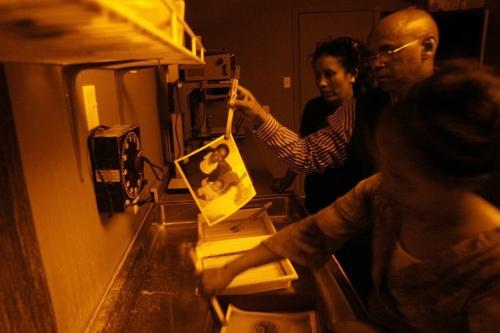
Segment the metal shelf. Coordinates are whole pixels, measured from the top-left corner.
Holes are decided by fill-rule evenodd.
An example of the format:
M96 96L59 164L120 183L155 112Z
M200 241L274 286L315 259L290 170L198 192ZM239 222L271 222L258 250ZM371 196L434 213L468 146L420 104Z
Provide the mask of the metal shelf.
M63 65L83 63L106 62L135 61L166 64L204 64L204 47L178 12L172 0L7 0L0 0L0 62L13 62L48 63Z

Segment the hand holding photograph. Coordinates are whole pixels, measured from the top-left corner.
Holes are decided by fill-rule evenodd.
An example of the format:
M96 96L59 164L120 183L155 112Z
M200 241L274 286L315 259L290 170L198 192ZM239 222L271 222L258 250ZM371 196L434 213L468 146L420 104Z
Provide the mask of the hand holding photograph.
M233 137L229 135L220 137L206 145L174 161L177 169L186 183L207 224L212 225L221 221L233 214L255 196L256 192Z

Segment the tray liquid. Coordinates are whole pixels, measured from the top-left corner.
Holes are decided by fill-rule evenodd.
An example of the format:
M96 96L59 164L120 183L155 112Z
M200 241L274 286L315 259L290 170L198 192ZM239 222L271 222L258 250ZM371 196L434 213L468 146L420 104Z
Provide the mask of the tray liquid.
M276 277L283 276L287 275L287 273L281 264L281 262L274 262L264 265L263 265L249 269L244 272L237 275L233 280L231 284L236 285L244 283L245 284L251 284L255 278L264 277ZM204 258L202 262L203 269L208 269L222 266L226 263L233 260L237 257L243 254L244 252L235 253L224 255L215 256Z
M220 241L243 238L266 235L269 234L274 233L264 221L264 217L262 215L255 217L255 219L244 225L236 232L231 231L230 228L244 220L246 218L241 218L235 219L231 218L226 221L221 222L211 227L205 224L202 225L203 231L203 242L207 242Z

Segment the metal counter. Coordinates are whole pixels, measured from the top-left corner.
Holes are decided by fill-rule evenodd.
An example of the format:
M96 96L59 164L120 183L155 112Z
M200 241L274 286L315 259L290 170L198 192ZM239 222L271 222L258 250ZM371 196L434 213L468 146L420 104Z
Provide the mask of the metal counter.
M185 201L169 201L154 207L118 272L109 291L103 300L94 319L88 328L87 332L142 332L191 333L218 332L219 326L208 304L204 298L195 295L197 280L190 252L197 240L197 227L196 218L198 210L192 199ZM221 306L225 307L229 302L243 309L267 311L302 311L314 309L318 311L323 332L328 332L338 316L345 318L363 315L350 307L356 299L343 292L351 286L333 261L320 271L313 274L306 268L294 265L299 275L299 280L293 281L291 289L250 295L220 297ZM261 206L270 200L273 204L267 212L278 229L307 215L295 196L291 194L259 196L250 201L245 208Z

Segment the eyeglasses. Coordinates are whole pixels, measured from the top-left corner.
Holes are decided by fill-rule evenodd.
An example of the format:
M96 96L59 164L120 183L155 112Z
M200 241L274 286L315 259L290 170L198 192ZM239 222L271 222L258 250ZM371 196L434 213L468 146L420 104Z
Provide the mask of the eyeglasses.
M383 46L378 50L369 53L369 59L372 61L381 57L385 59L389 58L395 54L403 50L416 42L421 40L423 38L421 37L418 38L413 40L403 45L396 48L392 48L392 49L387 46L385 47Z

